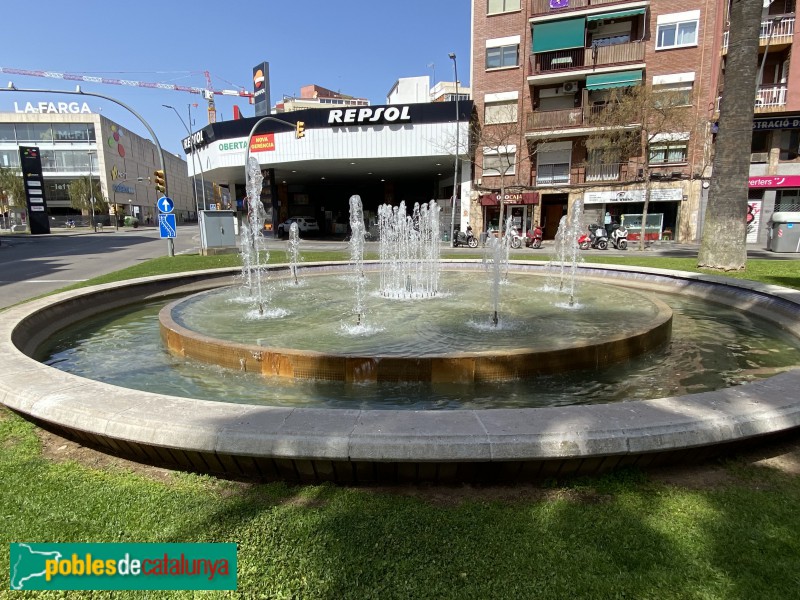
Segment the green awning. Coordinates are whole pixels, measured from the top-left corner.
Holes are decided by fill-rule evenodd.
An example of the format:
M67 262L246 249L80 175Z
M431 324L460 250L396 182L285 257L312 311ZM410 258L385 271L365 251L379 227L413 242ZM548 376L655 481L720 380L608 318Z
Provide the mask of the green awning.
M646 8L640 8L614 12L587 16L585 20L590 21L611 20L631 16L633 16L646 13Z
M642 83L642 69L636 70L600 74L586 76L586 90L593 90L632 86Z
M532 34L533 40L533 52L538 53L556 50L585 47L586 18L581 17L544 23L534 25Z

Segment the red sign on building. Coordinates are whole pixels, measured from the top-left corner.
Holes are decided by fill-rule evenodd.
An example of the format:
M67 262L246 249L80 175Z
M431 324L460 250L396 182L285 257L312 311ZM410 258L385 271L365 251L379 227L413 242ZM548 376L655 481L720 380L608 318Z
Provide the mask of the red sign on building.
M275 151L275 144L274 133L270 133L266 134L252 135L251 142L250 152Z
M800 188L800 175L767 175L763 176L749 176L749 188Z
M503 197L503 204L509 205L532 204L538 204L539 196L537 192L523 192L521 193L506 193ZM480 195L479 200L481 206L492 206L499 205L500 203L501 194L496 193Z

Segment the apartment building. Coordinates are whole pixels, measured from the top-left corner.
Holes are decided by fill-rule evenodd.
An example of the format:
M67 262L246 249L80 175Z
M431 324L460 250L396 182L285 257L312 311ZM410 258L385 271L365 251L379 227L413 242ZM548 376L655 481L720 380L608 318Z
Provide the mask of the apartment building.
M768 224L773 212L800 211L800 61L792 61L795 35L795 0L777 0L764 6L759 39L759 72L755 97L755 117L750 159L751 163L748 202L748 242L766 242L769 234ZM728 38L727 19L722 19L723 36L722 53L724 66Z
M719 23L725 8L710 0L473 0L473 52L471 77L476 114L481 130L474 152L475 180L470 213L475 230L499 228L501 216L511 216L516 226L526 230L533 224L542 225L546 239L554 238L559 221L577 199L583 200L585 223L602 222L606 214L627 225L635 239L640 228L645 196L649 198L646 236L650 239L697 240L704 192L710 169L708 145L716 104L723 31ZM590 142L603 128L597 117L622 90L645 85L657 106L660 91L681 99L682 128L668 127L661 132L634 122L619 125L642 137L641 150L611 162L607 158L599 159ZM506 142L494 135L498 131L506 131Z

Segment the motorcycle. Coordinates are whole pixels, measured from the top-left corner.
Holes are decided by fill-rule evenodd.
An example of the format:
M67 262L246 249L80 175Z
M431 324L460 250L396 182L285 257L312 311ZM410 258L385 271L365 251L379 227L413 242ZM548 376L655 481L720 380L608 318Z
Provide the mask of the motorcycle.
M624 226L616 224L612 224L609 238L612 245L617 249L626 251L628 242L627 241L628 231Z
M511 248L516 249L521 248L523 243L523 239L518 230L512 227L510 230L511 237L510 240L510 244Z
M478 239L473 235L472 228L468 225L466 233L456 229L453 233L452 244L454 248L461 246L467 246L470 248L476 248L478 245Z
M65 224L67 228L75 228L76 226L76 224L74 220L72 219L68 219Z
M543 235L542 227L536 226L527 232L525 240L525 246L535 249L539 249L542 245Z
M608 237L604 228L599 225L595 224L588 227L589 234L582 234L578 239L578 244L581 249L584 250L591 248L606 250L608 247Z

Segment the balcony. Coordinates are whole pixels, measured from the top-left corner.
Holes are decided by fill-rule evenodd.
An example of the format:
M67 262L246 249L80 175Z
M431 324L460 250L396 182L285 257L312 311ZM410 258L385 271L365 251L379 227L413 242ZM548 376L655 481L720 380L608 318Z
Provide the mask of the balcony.
M568 13L591 7L612 4L618 4L623 3L619 0L531 0L531 16L539 16L544 15Z
M526 132L543 131L556 135L557 130L573 128L587 128L598 127L597 116L606 108L607 103L590 104L586 98L584 106L570 109L531 112L526 115ZM636 124L632 123L627 127L634 128ZM576 132L575 135L581 135L583 132Z
M629 63L644 62L645 44L639 41L613 45L552 51L533 54L529 57L529 76L555 74L572 71L589 70L599 66L605 66Z
M755 101L755 113L761 113L777 112L785 109L787 98L787 93L788 89L786 84L776 84L772 85L763 85L758 88Z
M759 45L765 47L769 41L770 46L779 46L793 43L792 42L794 32L795 16L794 12L782 15L773 15L768 19L762 20L759 37ZM725 31L723 35L723 53L727 52L729 32Z

